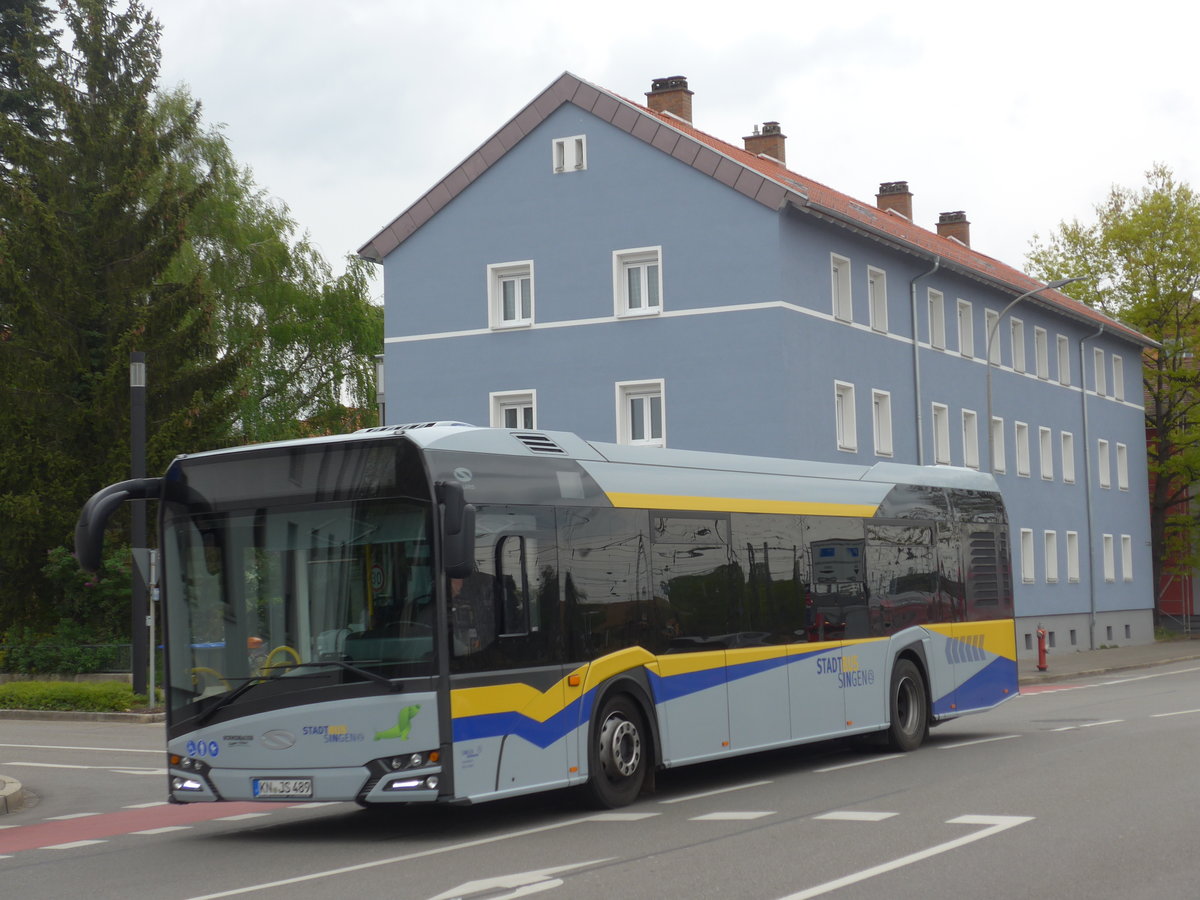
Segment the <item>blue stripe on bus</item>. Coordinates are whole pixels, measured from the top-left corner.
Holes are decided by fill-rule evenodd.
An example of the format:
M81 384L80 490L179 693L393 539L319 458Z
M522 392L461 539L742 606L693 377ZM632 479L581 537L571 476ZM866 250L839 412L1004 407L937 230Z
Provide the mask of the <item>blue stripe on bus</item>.
M936 717L976 711L993 707L1017 693L1018 676L1016 661L1002 657L998 657L954 690L934 701L933 710Z

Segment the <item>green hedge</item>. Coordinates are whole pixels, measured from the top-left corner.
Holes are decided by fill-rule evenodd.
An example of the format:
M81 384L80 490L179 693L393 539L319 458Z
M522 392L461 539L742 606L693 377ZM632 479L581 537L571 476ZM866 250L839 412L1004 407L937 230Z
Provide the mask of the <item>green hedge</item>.
M128 684L117 682L87 683L22 681L0 684L0 709L50 710L100 712L123 712L146 707L146 696L134 694Z

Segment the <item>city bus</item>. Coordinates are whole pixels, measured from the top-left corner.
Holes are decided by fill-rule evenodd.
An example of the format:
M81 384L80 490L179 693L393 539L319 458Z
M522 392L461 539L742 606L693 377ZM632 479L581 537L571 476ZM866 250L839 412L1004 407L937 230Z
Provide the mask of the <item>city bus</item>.
M574 785L606 808L632 803L661 769L874 731L900 752L918 748L932 724L993 707L1018 693L1009 540L1005 511L994 478L974 470L881 462L865 466L589 442L571 433L504 429L435 422L178 456L162 477L134 479L102 488L81 510L75 550L84 569L97 569L108 516L125 501L157 501L169 792L171 801L354 801L364 806L426 802L467 804Z

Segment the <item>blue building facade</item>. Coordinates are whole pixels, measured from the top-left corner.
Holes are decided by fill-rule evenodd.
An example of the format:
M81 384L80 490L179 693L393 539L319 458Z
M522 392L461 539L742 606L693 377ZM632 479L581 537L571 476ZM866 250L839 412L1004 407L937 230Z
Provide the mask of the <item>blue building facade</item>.
M907 184L883 184L874 204L855 200L785 168L783 132L772 122L737 147L696 130L691 123L691 94L682 78L657 80L644 107L566 73L359 251L383 267L385 298L384 394L386 423L437 420L572 431L588 439L864 464L884 460L994 470L1009 509L1020 652L1032 652L1038 624L1058 651L1153 640L1153 604L1141 364L1147 338L969 247L969 227L961 213L945 214L935 233L913 224Z

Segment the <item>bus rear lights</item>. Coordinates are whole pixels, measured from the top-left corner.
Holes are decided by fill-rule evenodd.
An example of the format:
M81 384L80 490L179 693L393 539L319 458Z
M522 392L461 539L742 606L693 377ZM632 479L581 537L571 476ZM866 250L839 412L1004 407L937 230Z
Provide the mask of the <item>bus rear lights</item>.
M171 779L171 788L173 791L188 792L198 792L204 790L204 785L198 780L190 778L185 778L176 776Z
M431 790L436 790L440 782L439 777L435 775L431 775L423 778L411 778L394 780L388 783L383 789L386 791Z

